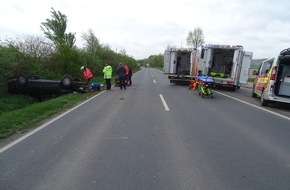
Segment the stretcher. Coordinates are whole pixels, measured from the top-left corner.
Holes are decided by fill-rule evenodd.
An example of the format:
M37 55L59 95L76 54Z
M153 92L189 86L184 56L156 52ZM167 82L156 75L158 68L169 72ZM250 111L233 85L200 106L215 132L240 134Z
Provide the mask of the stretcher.
M214 79L213 81L212 77L204 76L197 76L195 80L197 81L197 87L198 93L202 98L207 97L213 98L213 94L210 88L210 85L211 87L214 83Z

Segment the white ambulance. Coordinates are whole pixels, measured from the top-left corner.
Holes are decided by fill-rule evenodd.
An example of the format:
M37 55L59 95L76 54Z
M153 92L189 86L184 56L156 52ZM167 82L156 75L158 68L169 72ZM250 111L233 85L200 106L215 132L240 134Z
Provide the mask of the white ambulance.
M249 75L250 67L252 59L253 53L244 51L243 47L239 45L226 45L210 44L203 46L202 45L200 58L198 64L198 69L200 74L209 76L213 78L215 86L224 86L232 88L234 90L240 87L241 84L247 84Z
M170 81L170 83L185 83L189 84L192 79L194 79L197 74L197 65L199 57L198 51L194 49L190 48L181 48L169 47L165 50L164 55L164 72L168 77Z

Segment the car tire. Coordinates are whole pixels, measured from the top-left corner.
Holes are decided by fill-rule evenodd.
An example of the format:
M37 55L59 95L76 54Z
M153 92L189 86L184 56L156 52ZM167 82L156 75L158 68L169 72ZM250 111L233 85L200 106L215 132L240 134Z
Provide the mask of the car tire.
M261 95L261 105L264 106L268 106L269 101L265 100L264 97L264 90Z
M254 91L254 87L252 90L252 95L251 96L255 98L257 97L257 95Z
M72 86L73 82L72 78L67 76L63 77L61 81L61 85L65 88L70 88Z
M28 83L28 77L24 75L21 75L17 77L16 82L17 80L17 85L22 86L26 86Z

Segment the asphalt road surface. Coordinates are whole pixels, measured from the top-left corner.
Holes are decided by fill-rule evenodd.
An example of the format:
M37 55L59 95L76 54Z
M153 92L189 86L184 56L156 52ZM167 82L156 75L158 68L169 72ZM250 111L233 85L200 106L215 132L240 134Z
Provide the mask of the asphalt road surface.
M170 84L165 75L160 71L150 68L145 68L133 75L133 85L124 90L114 87L109 91L105 91L55 119L41 126L36 130L14 143L0 149L0 190L20 190L104 190L108 189L117 190L274 190L281 190L290 189L290 122L289 109L269 108L265 109L260 107L258 99L246 98L251 89L241 89L235 92L225 91L214 91L214 99L202 98L194 91L188 90L186 86Z

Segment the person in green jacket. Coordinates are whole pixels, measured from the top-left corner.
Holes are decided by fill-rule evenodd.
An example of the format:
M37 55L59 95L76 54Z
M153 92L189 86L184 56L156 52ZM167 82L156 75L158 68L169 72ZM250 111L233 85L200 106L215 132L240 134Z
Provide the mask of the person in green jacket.
M108 64L106 63L104 68L103 70L104 76L104 78L106 82L106 88L107 90L111 90L111 85L112 71L112 67Z

